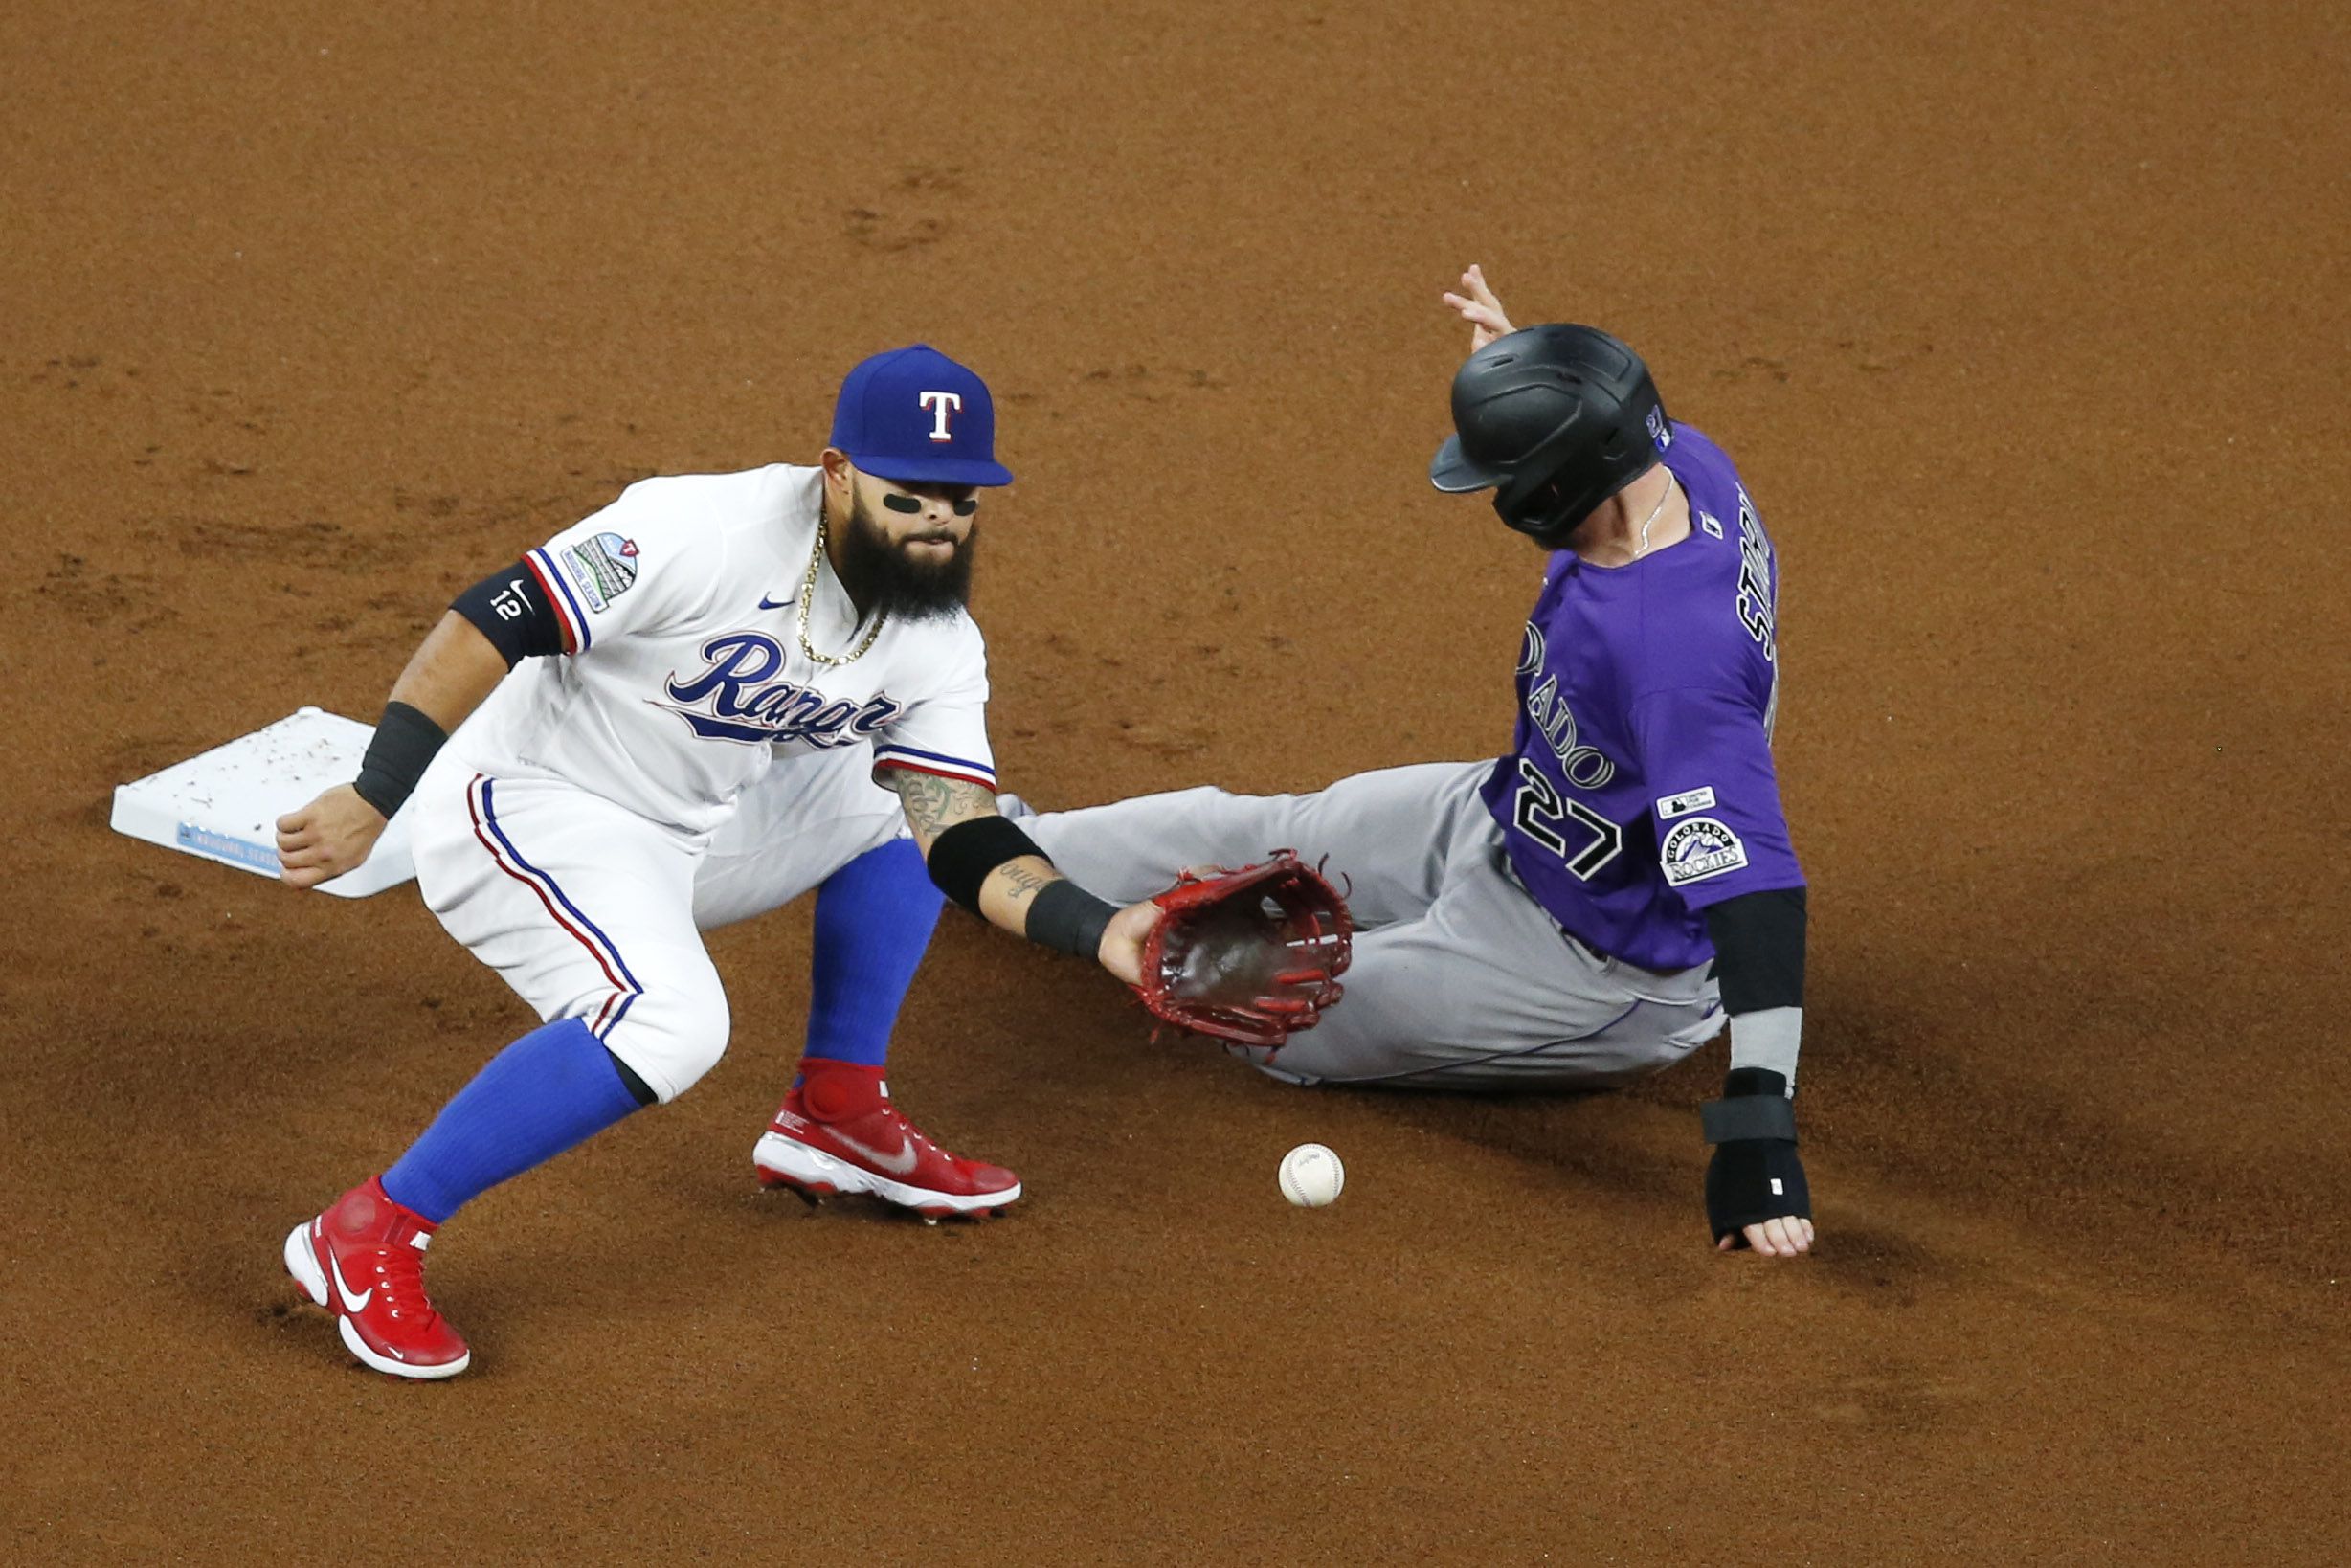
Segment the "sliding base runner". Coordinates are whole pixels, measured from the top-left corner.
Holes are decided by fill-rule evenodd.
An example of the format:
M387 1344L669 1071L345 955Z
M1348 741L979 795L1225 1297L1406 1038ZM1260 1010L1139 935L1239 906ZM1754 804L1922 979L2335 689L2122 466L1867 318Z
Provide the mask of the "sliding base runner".
M1511 749L1499 758L1402 767L1346 778L1311 795L1245 797L1204 787L1028 818L1029 833L1071 875L1108 897L1137 896L1187 865L1235 862L1282 844L1342 882L1358 930L1342 1006L1281 1049L1246 1051L1266 1072L1294 1083L1499 1090L1600 1088L1670 1065L1731 1024L1731 1072L1702 1125L1715 1151L1705 1184L1712 1239L1777 1257L1806 1251L1813 1234L1792 1109L1802 1014L1806 894L1780 800L1771 748L1779 687L1774 545L1732 461L1702 433L1669 419L1640 357L1593 327L1551 325L1516 331L1474 267L1448 301L1472 325L1472 352L1452 384L1454 429L1430 469L1441 490L1492 490L1501 521L1549 552L1514 670L1517 716Z

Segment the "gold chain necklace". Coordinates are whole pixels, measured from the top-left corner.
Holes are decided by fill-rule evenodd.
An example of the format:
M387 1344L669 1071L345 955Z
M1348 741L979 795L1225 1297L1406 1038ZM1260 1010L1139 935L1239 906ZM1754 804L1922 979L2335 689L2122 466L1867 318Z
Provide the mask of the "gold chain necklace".
M828 534L825 500L820 496L819 517L809 569L798 597L796 623L798 643L804 655L814 662L830 667L840 667L854 662L872 647L886 620L886 612L878 613L872 624L854 650L842 656L828 655L816 649L811 642L809 633L815 590L819 569L825 555Z

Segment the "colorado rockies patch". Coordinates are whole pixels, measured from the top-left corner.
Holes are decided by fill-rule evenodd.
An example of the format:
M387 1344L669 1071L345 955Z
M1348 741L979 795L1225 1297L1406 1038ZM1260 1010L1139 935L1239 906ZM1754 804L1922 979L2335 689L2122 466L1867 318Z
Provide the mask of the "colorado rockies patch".
M620 535L607 532L578 541L557 552L557 558L593 611L600 612L633 585L638 575L638 545Z
M1668 885L1678 887L1747 866L1749 862L1742 841L1726 824L1709 817L1696 817L1678 823L1667 833L1661 844L1661 865Z

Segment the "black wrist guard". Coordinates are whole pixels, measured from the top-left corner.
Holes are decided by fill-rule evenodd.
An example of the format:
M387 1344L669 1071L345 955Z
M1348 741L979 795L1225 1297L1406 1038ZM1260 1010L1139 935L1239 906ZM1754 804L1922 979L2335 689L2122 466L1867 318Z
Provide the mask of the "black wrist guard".
M1793 1109L1783 1075L1767 1069L1740 1067L1727 1075L1723 1097L1702 1106L1702 1124L1707 1141L1716 1146L1706 1175L1705 1193L1712 1235L1717 1243L1730 1236L1737 1248L1746 1246L1744 1227L1777 1218L1811 1218L1808 1187L1799 1154Z
M389 819L401 808L448 736L437 722L411 705L395 701L388 703L363 759L354 787L359 795Z
M1053 950L1090 959L1097 958L1105 930L1118 907L1086 891L1075 883L1064 879L1051 883L1038 892L1030 904L1024 931L1029 940Z

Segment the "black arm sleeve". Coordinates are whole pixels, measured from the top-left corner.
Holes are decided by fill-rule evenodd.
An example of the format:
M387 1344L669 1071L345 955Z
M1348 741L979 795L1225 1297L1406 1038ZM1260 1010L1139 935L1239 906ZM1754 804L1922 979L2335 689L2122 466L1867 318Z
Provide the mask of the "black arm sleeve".
M526 657L561 655L565 650L561 623L535 574L520 561L465 589L452 603L451 608L481 631L504 657L509 668Z
M932 881L947 897L974 913L979 913L979 892L986 880L999 865L1023 857L1044 858L1043 852L1014 821L995 814L960 821L943 830L932 840L925 864Z
M1723 1008L1731 1017L1775 1008L1802 1006L1806 934L1806 889L1801 887L1742 894L1709 907L1703 914L1716 952Z

